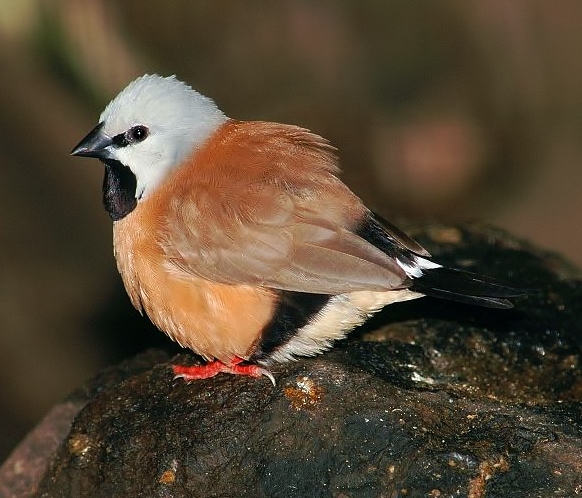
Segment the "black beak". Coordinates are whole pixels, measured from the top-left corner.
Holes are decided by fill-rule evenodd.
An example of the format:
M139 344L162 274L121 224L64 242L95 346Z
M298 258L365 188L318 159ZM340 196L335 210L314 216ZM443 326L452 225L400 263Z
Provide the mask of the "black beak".
M93 157L103 159L110 157L110 152L107 148L114 143L112 139L103 133L102 130L104 124L102 121L76 145L71 152L71 155L87 157Z

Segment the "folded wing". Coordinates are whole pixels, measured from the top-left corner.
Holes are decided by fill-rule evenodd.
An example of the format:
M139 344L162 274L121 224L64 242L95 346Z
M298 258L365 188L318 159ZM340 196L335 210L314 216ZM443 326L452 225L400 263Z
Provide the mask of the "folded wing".
M259 129L247 129L253 123L240 124L221 139L221 148L198 154L176 182L180 187L179 193L171 198L163 246L171 265L185 273L224 283L258 285L276 289L327 294L337 294L358 290L385 290L407 287L410 283L406 274L394 259L354 232L358 225L369 213L358 198L335 176L337 166L333 149L323 139L300 128L281 125L260 124ZM395 231L395 243L404 236Z

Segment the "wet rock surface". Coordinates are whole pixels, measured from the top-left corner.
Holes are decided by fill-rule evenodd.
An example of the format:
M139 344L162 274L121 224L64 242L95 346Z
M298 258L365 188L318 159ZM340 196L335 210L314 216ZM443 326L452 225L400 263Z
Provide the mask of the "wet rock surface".
M582 495L582 391L581 346L582 288L579 271L556 256L542 252L487 226L439 226L409 231L442 262L503 279L528 290L528 295L516 299L513 310L492 310L426 298L390 306L327 354L272 368L278 385L274 388L268 381L224 375L191 383L172 379L171 363L195 363L195 357L186 354L174 357L155 349L107 370L66 400L81 407L55 454L46 453L48 468L42 480L28 483L26 496L128 496L403 497L537 497ZM0 478L6 489L15 481L6 480L14 466L13 458L5 463Z

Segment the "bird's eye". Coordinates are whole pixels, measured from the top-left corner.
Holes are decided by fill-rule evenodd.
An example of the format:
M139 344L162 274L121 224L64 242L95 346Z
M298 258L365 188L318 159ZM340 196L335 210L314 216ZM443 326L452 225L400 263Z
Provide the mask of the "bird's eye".
M142 125L136 125L128 130L126 133L126 139L129 144L140 142L147 138L148 134L148 128Z

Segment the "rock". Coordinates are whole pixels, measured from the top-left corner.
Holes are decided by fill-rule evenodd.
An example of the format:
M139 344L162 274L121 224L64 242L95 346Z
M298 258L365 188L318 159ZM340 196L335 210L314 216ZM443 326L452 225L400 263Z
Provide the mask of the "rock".
M111 496L232 497L237 496L292 497L520 497L575 496L582 493L582 371L580 367L582 292L579 272L555 255L544 253L497 230L477 225L465 227L435 226L428 229L408 230L443 262L501 278L530 291L516 300L513 310L492 310L426 298L390 306L326 354L275 367L276 388L267 380L222 375L207 380L188 383L172 379L170 364L194 362L193 356L185 354L173 358L155 349L105 371L66 401L82 407L54 455L42 480L30 486L41 497Z

